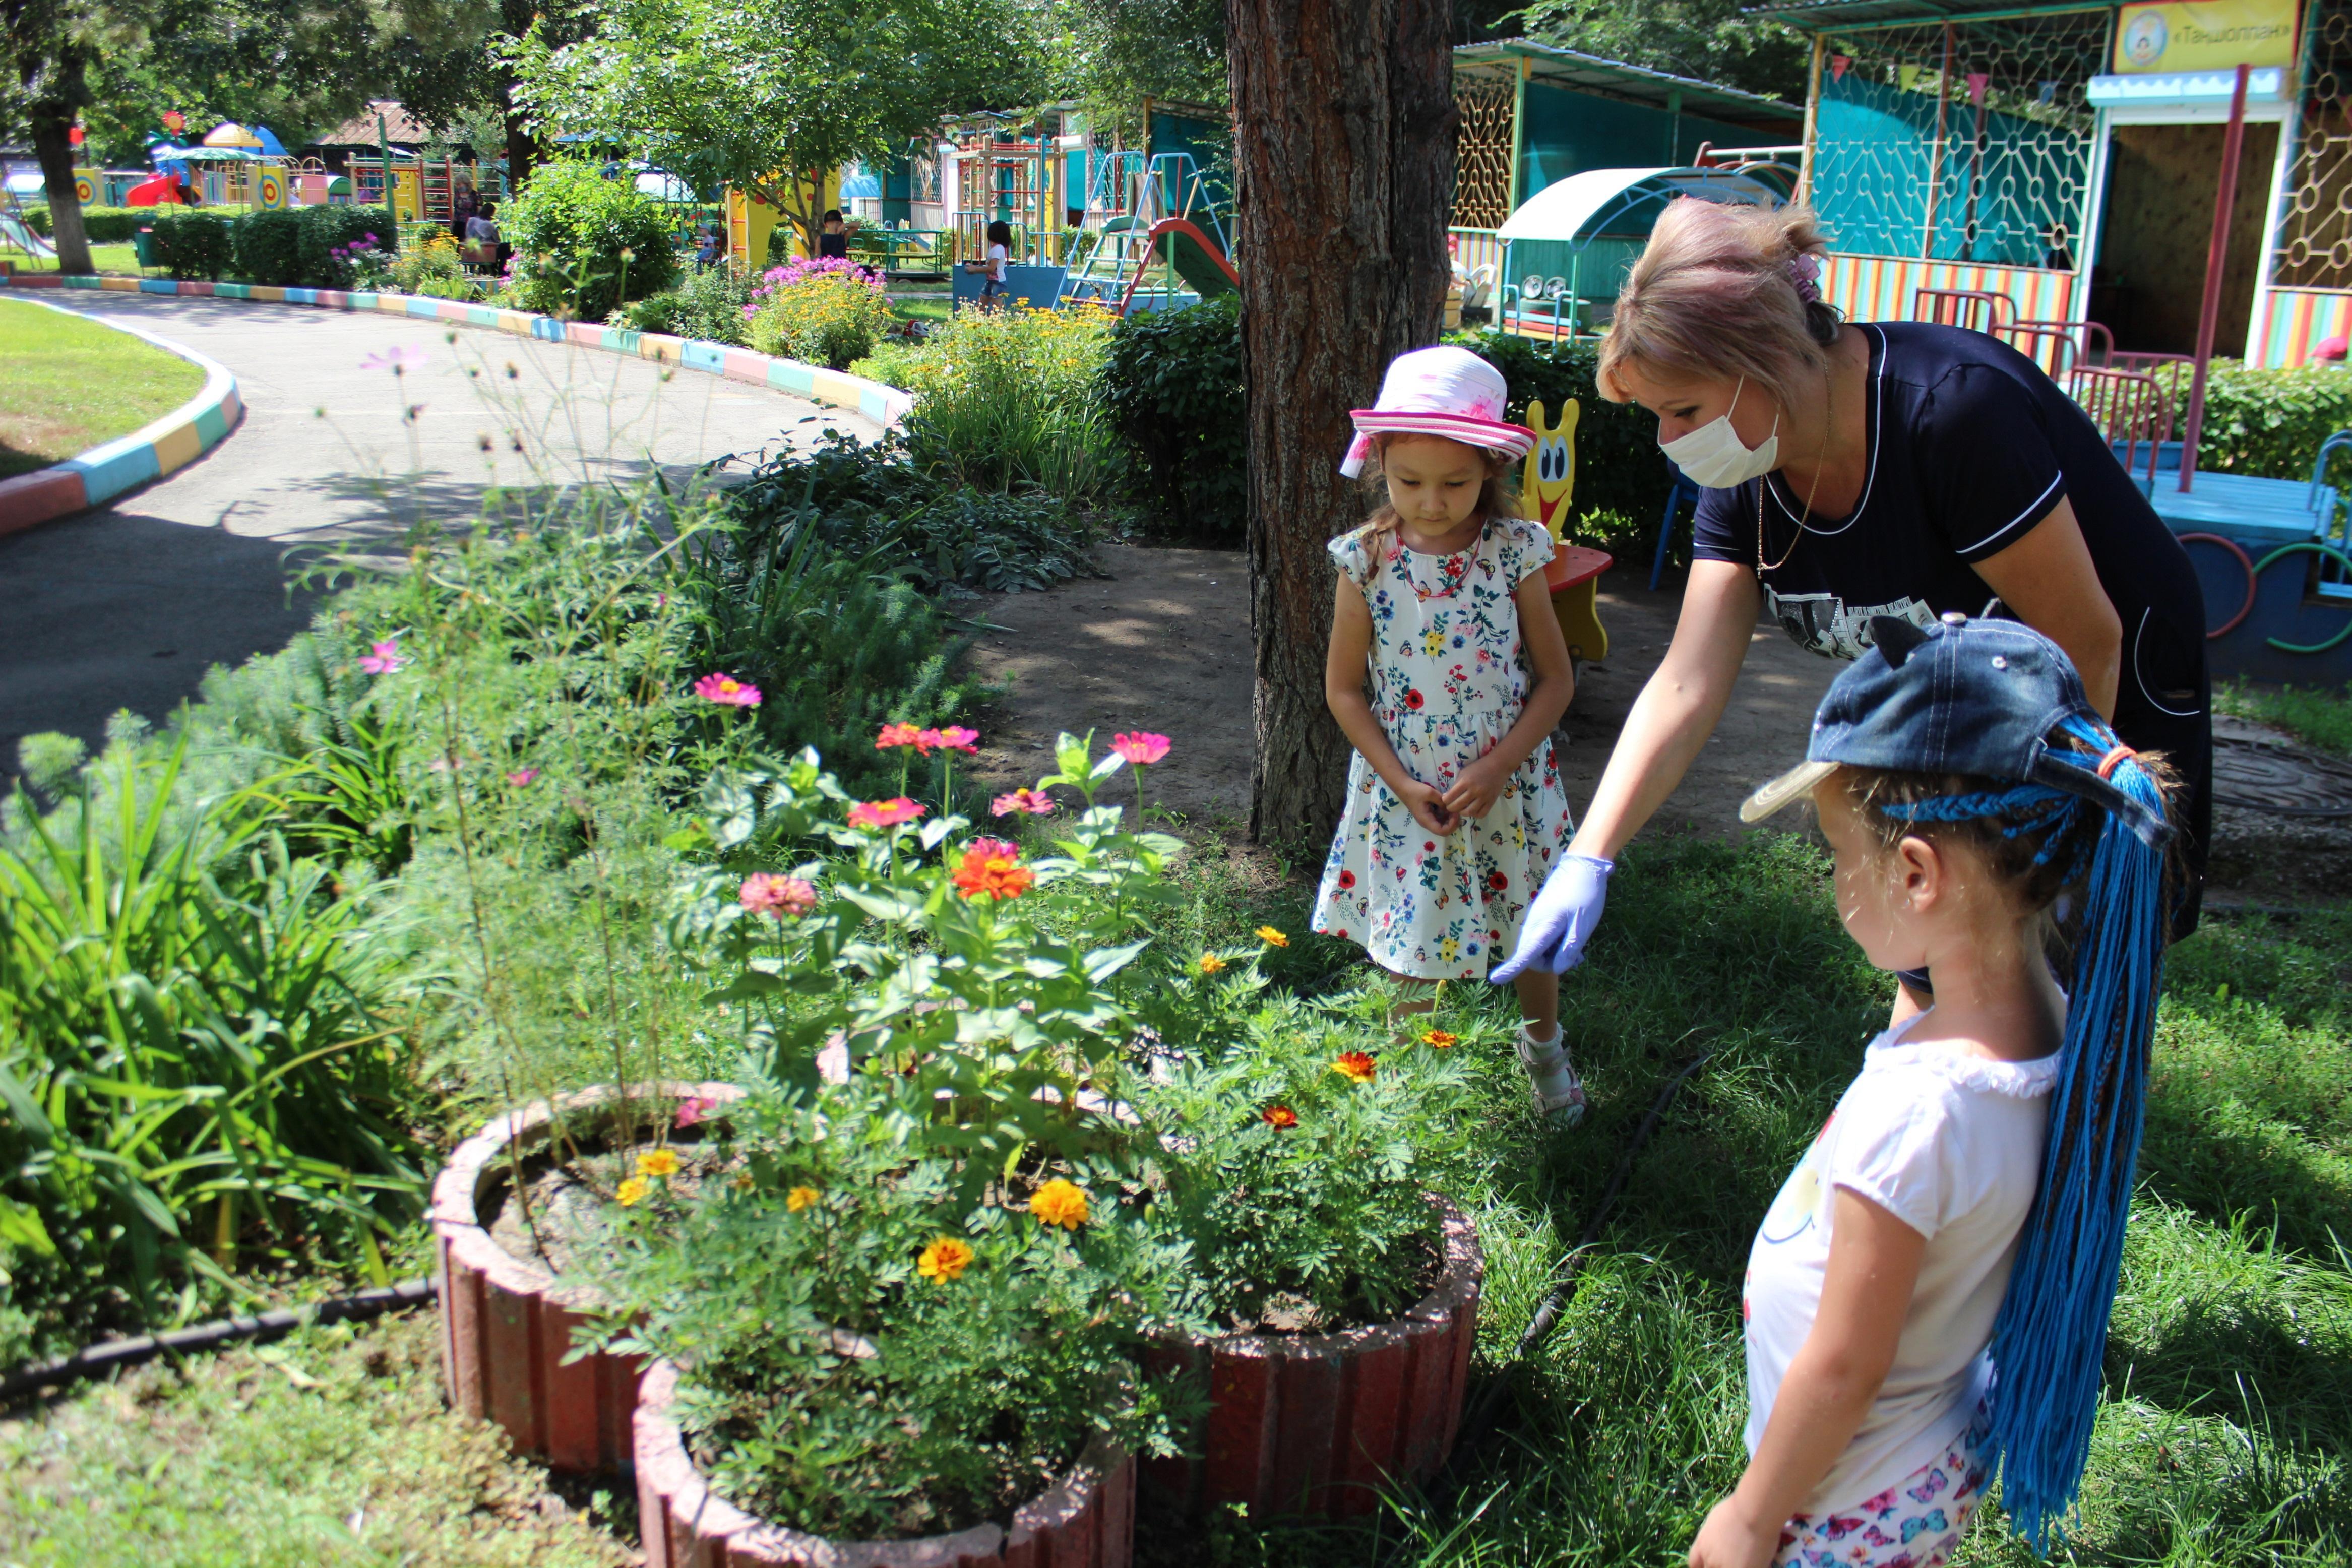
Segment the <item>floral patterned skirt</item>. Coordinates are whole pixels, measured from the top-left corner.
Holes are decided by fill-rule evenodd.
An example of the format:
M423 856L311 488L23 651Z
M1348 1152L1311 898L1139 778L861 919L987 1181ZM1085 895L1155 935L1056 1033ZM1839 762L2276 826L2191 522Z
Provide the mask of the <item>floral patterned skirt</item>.
M1311 922L1313 930L1360 943L1381 967L1397 975L1423 979L1481 979L1513 949L1527 908L1565 848L1574 828L1549 737L1515 772L1489 813L1442 836L1423 828L1359 753L1350 763L1347 805L1326 863Z

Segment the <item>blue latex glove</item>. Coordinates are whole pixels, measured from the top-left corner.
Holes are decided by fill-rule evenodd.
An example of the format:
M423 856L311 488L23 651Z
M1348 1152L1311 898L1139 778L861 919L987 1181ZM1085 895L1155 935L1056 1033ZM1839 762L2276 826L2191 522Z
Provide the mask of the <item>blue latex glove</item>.
M1507 983L1533 967L1564 974L1582 961L1584 946L1600 923L1613 861L1569 853L1551 873L1522 923L1517 947L1509 960L1490 974L1491 983Z

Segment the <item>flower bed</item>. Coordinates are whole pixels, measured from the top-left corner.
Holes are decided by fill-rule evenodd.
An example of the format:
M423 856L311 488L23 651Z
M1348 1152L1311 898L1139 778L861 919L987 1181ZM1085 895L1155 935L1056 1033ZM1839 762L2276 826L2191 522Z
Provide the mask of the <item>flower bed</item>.
M1132 1557L1135 1462L1097 1439L1051 1490L1016 1510L1010 1528L988 1522L950 1534L908 1541L850 1542L830 1540L765 1523L713 1494L690 1458L673 1411L678 1376L677 1367L659 1361L647 1370L635 1419L635 1453L641 1530L647 1568L1127 1568Z
M1433 1198L1443 1216L1444 1264L1435 1287L1413 1307L1394 1321L1324 1335L1236 1334L1198 1341L1156 1358L1159 1369L1190 1371L1206 1379L1211 1410L1195 1437L1202 1458L1150 1459L1142 1467L1143 1497L1189 1514L1233 1504L1245 1505L1252 1519L1290 1514L1348 1516L1371 1512L1385 1484L1426 1480L1451 1451L1463 1410L1486 1267L1474 1226L1448 1202Z
M639 1357L604 1352L570 1359L572 1333L603 1301L592 1291L562 1288L547 1266L509 1252L491 1237L480 1206L494 1186L510 1176L512 1159L547 1145L562 1112L572 1116L605 1111L616 1102L609 1086L599 1086L496 1120L457 1149L435 1183L431 1212L439 1261L436 1284L443 1324L445 1377L451 1403L468 1415L499 1422L520 1452L543 1459L559 1470L588 1473L624 1464L631 1451L630 1416L636 1406ZM667 1098L732 1102L741 1091L724 1083L666 1084Z

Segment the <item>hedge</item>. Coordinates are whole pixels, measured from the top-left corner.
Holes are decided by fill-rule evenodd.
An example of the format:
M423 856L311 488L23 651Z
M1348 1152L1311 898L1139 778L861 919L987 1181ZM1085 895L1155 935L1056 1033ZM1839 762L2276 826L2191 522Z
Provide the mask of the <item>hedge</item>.
M178 280L218 280L230 270L236 256L231 222L214 211L177 209L164 212L153 220L152 260Z
M235 266L245 281L278 287L305 284L299 257L302 214L295 209L254 212L235 220L232 225Z
M86 205L81 208L86 237L93 244L131 243L137 229L155 217L159 209ZM46 236L52 235L50 207L44 204L26 206L23 214L26 222L35 232Z
M1135 460L1129 467L1130 498L1143 508L1154 530L1213 543L1238 545L1245 539L1247 491L1245 397L1242 369L1237 296L1180 309L1139 312L1121 319L1097 383L1115 432Z
M2210 373L2198 462L2199 470L2308 481L2319 447L2329 434L2352 428L2352 372L2341 367L2310 367L2290 370L2252 370L2216 363ZM2182 374L2173 421L2176 438L2184 434L2190 382Z

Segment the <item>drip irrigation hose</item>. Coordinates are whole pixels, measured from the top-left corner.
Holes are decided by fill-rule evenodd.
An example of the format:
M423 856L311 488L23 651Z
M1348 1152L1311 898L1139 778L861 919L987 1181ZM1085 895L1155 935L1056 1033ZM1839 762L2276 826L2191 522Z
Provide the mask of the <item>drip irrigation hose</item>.
M242 1341L277 1339L305 1324L364 1321L428 1303L435 1298L432 1280L419 1278L295 1308L274 1310L249 1316L238 1316L152 1335L106 1341L48 1362L29 1365L0 1375L0 1401L11 1400L20 1394L145 1363L161 1355L203 1352Z
M1517 1377L1551 1333L1576 1290L1583 1261L1593 1250L1620 1198L1633 1167L1680 1088L1716 1051L1712 1046L1687 1062L1664 1084L1623 1150L1581 1235L1565 1260L1561 1277L1538 1307L1507 1363L1496 1373L1464 1417L1455 1446L1432 1490L1434 1495L1451 1497L1459 1487L1458 1466L1489 1434Z

